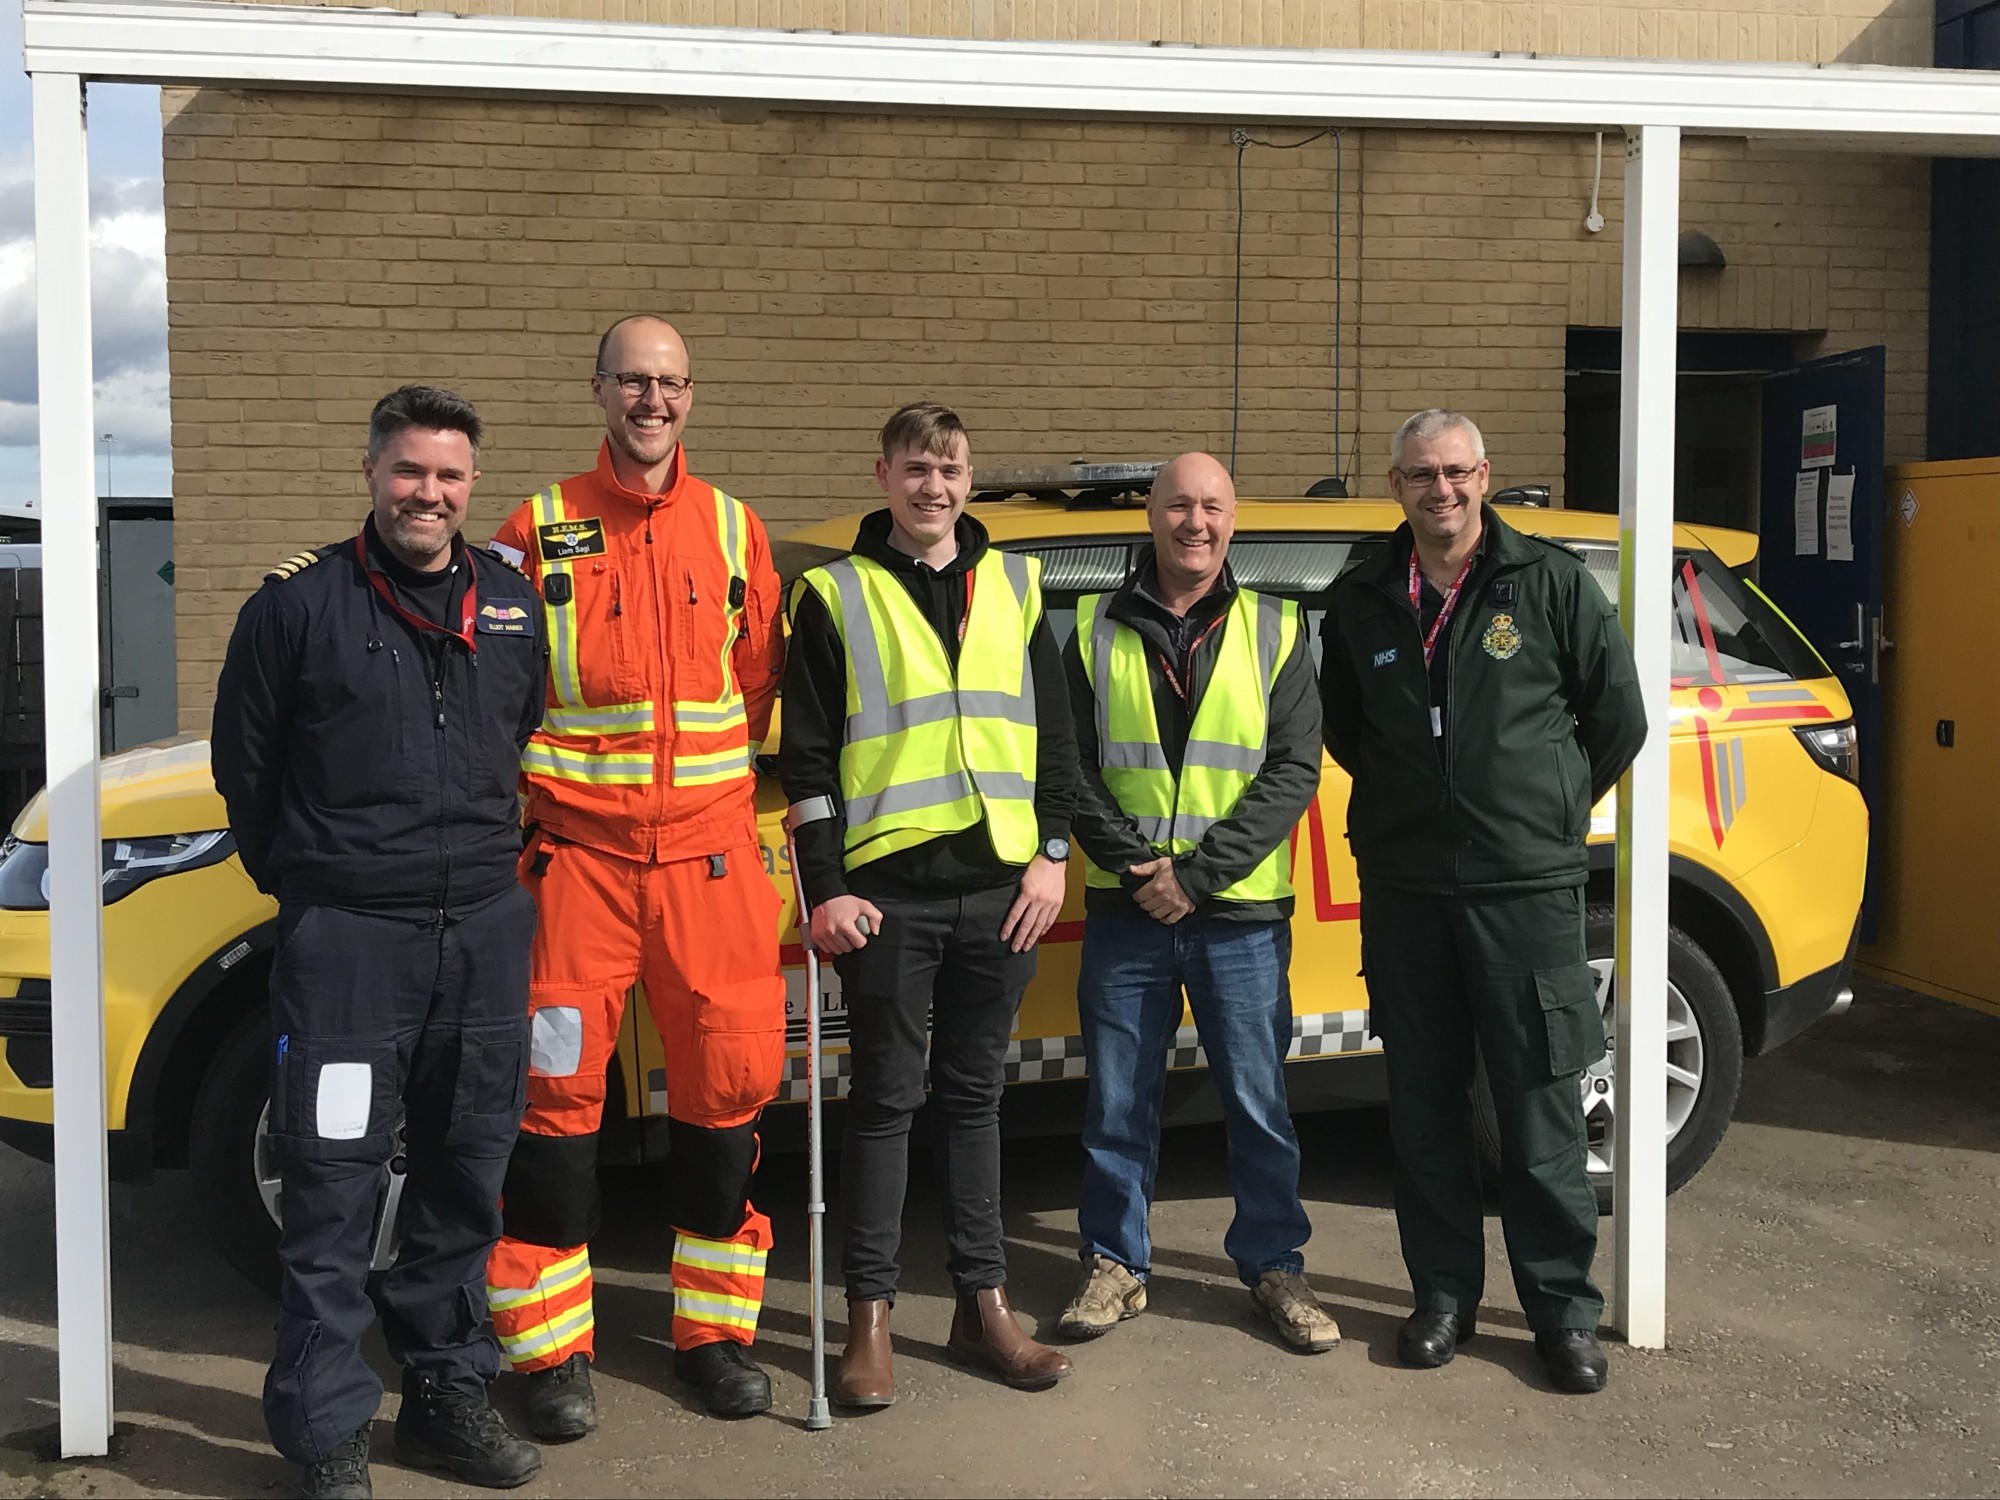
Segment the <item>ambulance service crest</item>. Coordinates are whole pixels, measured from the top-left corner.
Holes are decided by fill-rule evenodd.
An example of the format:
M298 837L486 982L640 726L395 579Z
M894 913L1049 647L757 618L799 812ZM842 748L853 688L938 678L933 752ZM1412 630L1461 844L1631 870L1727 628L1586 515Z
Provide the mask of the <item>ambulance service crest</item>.
M1522 637L1511 615L1506 613L1496 613L1481 638L1481 645L1488 655L1497 660L1507 660L1516 655L1522 647Z

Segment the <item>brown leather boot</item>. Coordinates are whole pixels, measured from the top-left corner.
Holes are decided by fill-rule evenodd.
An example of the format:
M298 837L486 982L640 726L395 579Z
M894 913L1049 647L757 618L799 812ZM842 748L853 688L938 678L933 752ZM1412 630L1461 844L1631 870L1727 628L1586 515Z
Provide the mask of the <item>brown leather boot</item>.
M1048 1387L1071 1373L1072 1361L1060 1351L1034 1341L1021 1329L1003 1286L959 1296L946 1352L963 1361L983 1364L996 1371L1007 1384L1020 1390Z
M829 1398L835 1404L848 1408L873 1409L893 1405L895 1394L889 1319L890 1303L885 1299L848 1301L848 1337L829 1384Z

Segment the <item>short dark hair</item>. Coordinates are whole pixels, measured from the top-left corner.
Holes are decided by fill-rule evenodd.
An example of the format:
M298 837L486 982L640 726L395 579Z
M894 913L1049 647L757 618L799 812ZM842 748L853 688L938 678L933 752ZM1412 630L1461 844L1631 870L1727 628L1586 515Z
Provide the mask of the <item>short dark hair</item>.
M392 391L376 402L370 417L367 451L372 459L389 439L411 427L433 431L459 431L465 435L476 458L483 438L483 423L472 404L448 389L409 383Z
M970 450L969 437L959 416L950 408L936 402L915 402L904 405L891 415L880 431L882 455L887 460L897 451L906 449L941 457L949 457L956 439L965 441L968 454Z

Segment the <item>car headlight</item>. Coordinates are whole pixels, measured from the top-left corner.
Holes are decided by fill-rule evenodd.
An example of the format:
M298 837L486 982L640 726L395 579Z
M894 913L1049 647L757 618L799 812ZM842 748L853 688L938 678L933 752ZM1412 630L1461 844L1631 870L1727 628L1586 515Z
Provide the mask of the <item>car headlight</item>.
M1813 759L1825 770L1858 784L1859 770L1858 731L1852 720L1831 725L1794 725L1794 732Z
M234 840L226 829L103 841L102 898L106 905L121 899L155 878L220 864L235 852ZM48 845L9 838L0 847L0 910L48 910Z

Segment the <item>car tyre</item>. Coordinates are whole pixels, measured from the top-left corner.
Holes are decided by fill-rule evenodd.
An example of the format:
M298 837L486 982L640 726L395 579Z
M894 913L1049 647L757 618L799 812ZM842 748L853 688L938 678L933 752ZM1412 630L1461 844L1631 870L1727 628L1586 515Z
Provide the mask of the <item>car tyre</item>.
M1729 1127L1740 1090L1744 1057L1741 1025L1727 984L1714 962L1689 934L1668 926L1669 1048L1667 1191L1672 1194L1694 1177L1710 1157ZM1584 1076L1586 1123L1589 1140L1589 1174L1601 1214L1612 1211L1612 1091L1615 1055L1608 1053L1604 1063ZM1598 973L1607 1045L1613 1045L1614 1017L1610 982L1615 952L1615 907L1594 902L1585 908L1586 956ZM1491 1191L1499 1180L1499 1133L1490 1088L1483 1063L1476 1068L1470 1104L1474 1138L1485 1183Z
M270 1295L278 1294L278 1227L259 1184L259 1128L269 1097L270 1030L267 1016L260 1008L231 1032L219 1048L197 1094L191 1127L190 1164L205 1210L205 1218L223 1258L256 1287Z

